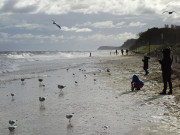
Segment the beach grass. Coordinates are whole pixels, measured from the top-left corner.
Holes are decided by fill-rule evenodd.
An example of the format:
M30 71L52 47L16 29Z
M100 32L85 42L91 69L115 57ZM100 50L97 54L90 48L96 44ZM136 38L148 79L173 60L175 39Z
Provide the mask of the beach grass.
M174 53L180 55L180 44L171 45L167 44L160 44L162 45L158 44L160 45L150 45L150 53L154 52L155 50L159 51L166 47L171 47L173 52ZM138 53L145 53L149 52L149 45L143 45L145 46L138 47L136 50Z

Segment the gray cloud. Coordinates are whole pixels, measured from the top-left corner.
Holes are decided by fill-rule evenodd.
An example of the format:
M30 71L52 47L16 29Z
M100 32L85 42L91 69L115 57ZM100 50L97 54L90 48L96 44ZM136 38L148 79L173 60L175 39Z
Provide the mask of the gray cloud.
M36 13L57 14L66 14L70 12L87 14L108 13L120 15L131 14L150 13L156 13L156 9L158 11L163 9L167 6L171 7L175 6L179 7L180 3L178 0L170 1L172 0L155 0L157 1L148 0L144 1L144 0L116 0L110 1L98 0L89 0L91 1L86 0L82 1L83 0L64 0L58 1L60 0L30 0L32 1L24 0L6 0L2 2L1 7L1 12L6 13Z
M3 3L1 8L0 9L1 14L5 13L8 14L23 13L23 14L26 13L31 13L35 12L37 8L36 5L26 5L19 7L16 6L18 2L18 0L5 0L7 1L3 1L5 2Z
M154 1L150 0L113 0L109 1L103 0L1 0L0 7L0 48L11 46L10 47L27 49L35 47L34 50L39 49L44 49L45 45L47 50L55 49L69 49L82 47L85 48L95 49L102 45L116 45L120 46L124 41L130 38L137 38L136 34L146 30L151 27L162 27L166 24L176 24L180 23L180 1L178 0L157 0ZM179 14L161 14L165 10L174 10ZM54 24L53 26L51 19L54 19L63 29L58 29Z

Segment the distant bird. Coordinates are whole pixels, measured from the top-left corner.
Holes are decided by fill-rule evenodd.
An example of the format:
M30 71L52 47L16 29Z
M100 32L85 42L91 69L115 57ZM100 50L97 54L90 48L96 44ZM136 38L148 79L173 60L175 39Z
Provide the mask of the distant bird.
M38 79L39 82L42 82L44 80L42 79Z
M39 100L40 102L44 102L46 98L47 97L39 97Z
M76 82L75 80L75 84L78 84L77 80Z
M85 78L88 76L84 75Z
M14 101L14 98L15 94L11 93L11 97L12 97L11 101Z
M21 78L21 82L24 82L25 79L23 78Z
M52 22L53 20L53 24L54 24L59 28L61 29L61 26L57 24L53 19Z
M16 120L9 120L9 124L12 125L13 125L18 121Z
M66 118L69 119L69 124L71 122L71 118L74 116L72 114L68 114L67 113Z
M14 100L14 98L15 94L11 93L12 100Z
M109 70L108 67L106 71L109 72L110 72L110 68Z
M165 11L162 13L166 13L167 12L169 14L175 13L178 14L174 11Z
M24 83L25 79L23 78L21 78L22 86Z
M12 126L8 127L9 131L12 132L15 130L16 126Z
M38 79L39 83L39 87L42 87L44 85L42 83L43 79Z
M14 95L15 94L11 93L11 96L14 97Z
M62 89L66 87L67 86L59 85L58 84L58 88L62 90Z

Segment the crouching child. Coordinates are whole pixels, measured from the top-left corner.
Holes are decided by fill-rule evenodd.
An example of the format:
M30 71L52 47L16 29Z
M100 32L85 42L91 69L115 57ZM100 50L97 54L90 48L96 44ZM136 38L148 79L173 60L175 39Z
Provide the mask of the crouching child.
M135 90L140 90L144 85L144 83L140 80L139 79L137 75L133 75L131 84L131 88L132 92L135 88Z

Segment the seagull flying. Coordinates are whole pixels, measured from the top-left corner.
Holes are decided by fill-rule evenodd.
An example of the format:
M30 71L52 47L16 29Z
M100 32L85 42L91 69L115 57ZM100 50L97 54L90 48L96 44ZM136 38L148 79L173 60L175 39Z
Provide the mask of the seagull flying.
M57 24L53 19L52 22L53 20L53 24L54 24L59 28L61 29L61 26Z
M167 12L169 14L175 13L178 14L174 11L165 11L162 13L166 13Z

